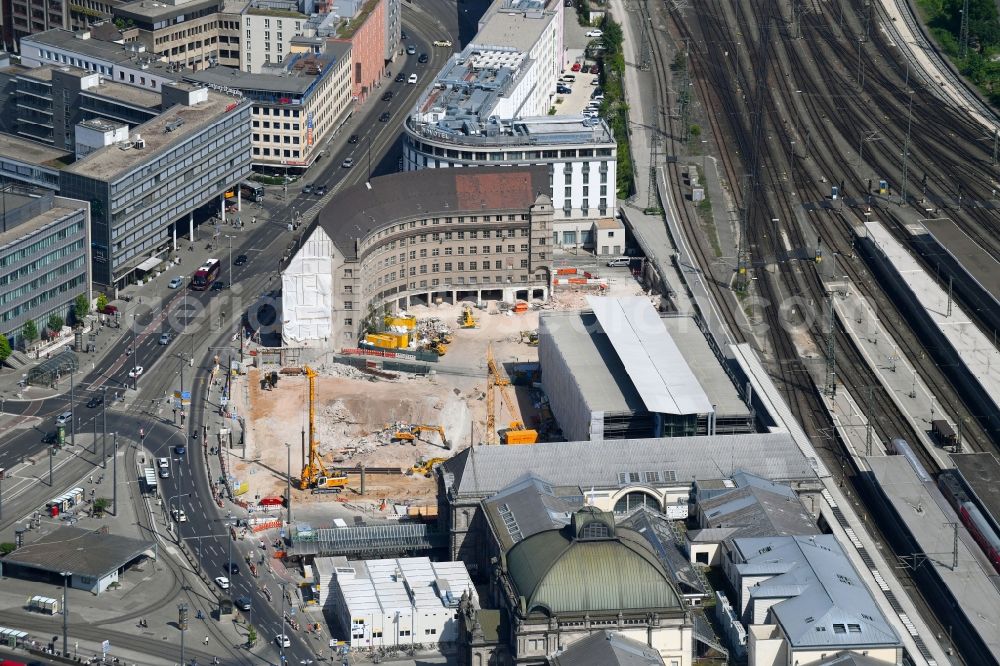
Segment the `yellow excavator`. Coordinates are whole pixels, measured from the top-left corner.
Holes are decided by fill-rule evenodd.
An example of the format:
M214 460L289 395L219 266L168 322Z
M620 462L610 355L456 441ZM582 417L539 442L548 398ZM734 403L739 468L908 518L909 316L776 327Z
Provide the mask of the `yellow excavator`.
M331 492L340 492L348 483L348 478L346 474L328 472L323 463L318 450L318 442L316 437L315 418L316 392L315 388L317 373L307 365L303 368L309 383L309 443L308 456L304 464L300 477L299 489L304 490L312 488L314 493Z
M411 474L416 475L422 475L426 477L430 477L434 467L448 460L448 458L434 457L435 458L421 459L410 469Z
M502 371L496 362L493 354L492 345L489 345L487 355L488 374L487 397L487 423L486 428L487 444L497 444L494 388L500 393L502 401L508 412L514 420L510 421L507 428L500 432L501 436L501 443L511 445L533 444L537 442L538 434L535 430L526 428L523 422L517 419L518 414L507 388L511 382Z
M394 433L393 440L400 441L408 441L415 445L418 435L423 432L435 432L439 434L443 445L446 449L450 449L450 445L446 437L444 429L440 426L422 425L411 425L401 428Z
M460 327L464 329L479 328L479 323L473 314L472 307L467 304L463 308L462 316L459 319Z

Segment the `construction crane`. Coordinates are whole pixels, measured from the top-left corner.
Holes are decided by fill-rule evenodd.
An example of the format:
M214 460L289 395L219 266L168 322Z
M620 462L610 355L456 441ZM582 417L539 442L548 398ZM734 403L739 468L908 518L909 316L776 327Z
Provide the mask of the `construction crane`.
M309 414L309 446L307 458L304 463L300 478L299 486L301 490L312 488L316 491L321 492L328 491L337 492L348 484L348 477L342 473L331 473L326 470L321 458L316 435L315 418L316 395L315 386L317 373L307 365L303 369L308 379L309 385L309 400L308 404Z
M408 441L415 444L418 434L422 432L437 432L440 436L443 445L446 449L450 449L450 445L445 434L444 428L440 426L422 425L411 425L401 428L394 433L393 438L395 440Z
M509 380L496 363L491 344L487 353L488 376L487 397L487 425L486 430L487 444L497 444L497 433L495 417L495 405L494 388L499 392L503 403L513 420L509 422L508 427L501 433L502 443L510 445L533 444L537 442L538 434L535 430L526 428L523 422L515 419L518 414L507 388L511 384Z

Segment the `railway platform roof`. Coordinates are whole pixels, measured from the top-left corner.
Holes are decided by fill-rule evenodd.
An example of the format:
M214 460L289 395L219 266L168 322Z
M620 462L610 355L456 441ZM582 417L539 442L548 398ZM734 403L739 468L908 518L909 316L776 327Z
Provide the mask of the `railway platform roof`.
M950 306L948 292L940 286L911 253L888 230L881 222L873 221L857 226L854 232L858 238L870 242L909 288L933 324L950 343L958 356L981 386L985 395L990 397L995 405L1000 394L1000 353L991 338L986 336L962 307L953 301ZM908 227L911 234L918 236L926 233L924 226L919 224Z
M988 518L996 525L1000 525L1000 462L991 452L973 453L952 454L951 457L956 467L982 507L989 514Z
M939 247L961 265L974 280L1000 304L1000 264L988 250L957 226L955 222L948 218L922 220L923 226Z
M962 609L962 613L994 661L1000 662L1000 633L996 628L995 618L1000 617L1000 594L996 586L997 576L976 543L963 527L959 526L960 534L956 549L952 530L945 526L961 521L933 484L919 481L909 464L902 456L874 456L866 458L881 492L898 519L898 523L910 534L923 555L910 560L913 567L931 567L937 577ZM957 552L957 566L953 566L953 554Z

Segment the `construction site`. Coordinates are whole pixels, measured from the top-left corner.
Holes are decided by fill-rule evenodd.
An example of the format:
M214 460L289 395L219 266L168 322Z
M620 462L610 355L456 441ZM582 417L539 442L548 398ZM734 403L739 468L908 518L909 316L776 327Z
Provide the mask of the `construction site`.
M572 287L555 291L549 302L498 304L479 309L468 303L416 306L410 312L384 314L376 332L365 336L351 358L332 353L301 367L264 366L247 371L248 390L233 395L239 413L246 415L246 460L233 456L231 472L248 503L286 494L286 469L291 471L294 502L329 500L380 503L385 500L408 505L433 504L436 488L431 472L434 466L472 444L525 445L560 437L538 380L538 317L543 311L573 311L586 307L587 294L641 295L641 286L627 277L599 290ZM352 365L346 361L373 359L382 351L401 358L413 358L416 350L435 362L422 364L424 372L372 370L370 360ZM363 493L360 467L365 470Z

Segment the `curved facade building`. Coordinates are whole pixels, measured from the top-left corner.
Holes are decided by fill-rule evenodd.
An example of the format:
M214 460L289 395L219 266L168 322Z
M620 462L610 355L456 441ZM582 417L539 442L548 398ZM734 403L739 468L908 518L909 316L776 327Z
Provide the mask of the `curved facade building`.
M419 120L412 115L404 124L403 169L409 171L434 168L471 167L483 165L521 167L532 165L542 165L551 172L550 195L557 220L590 220L614 216L615 209L617 145L605 122L565 116L546 116L493 123L482 134L466 134L444 130L436 124Z
M548 192L548 170L543 167L523 168L482 168L468 171L438 170L391 174L345 190L331 200L309 227L302 245L282 272L282 336L285 346L342 346L356 343L367 318L417 303L523 299L547 299L551 276L551 228L553 211Z

